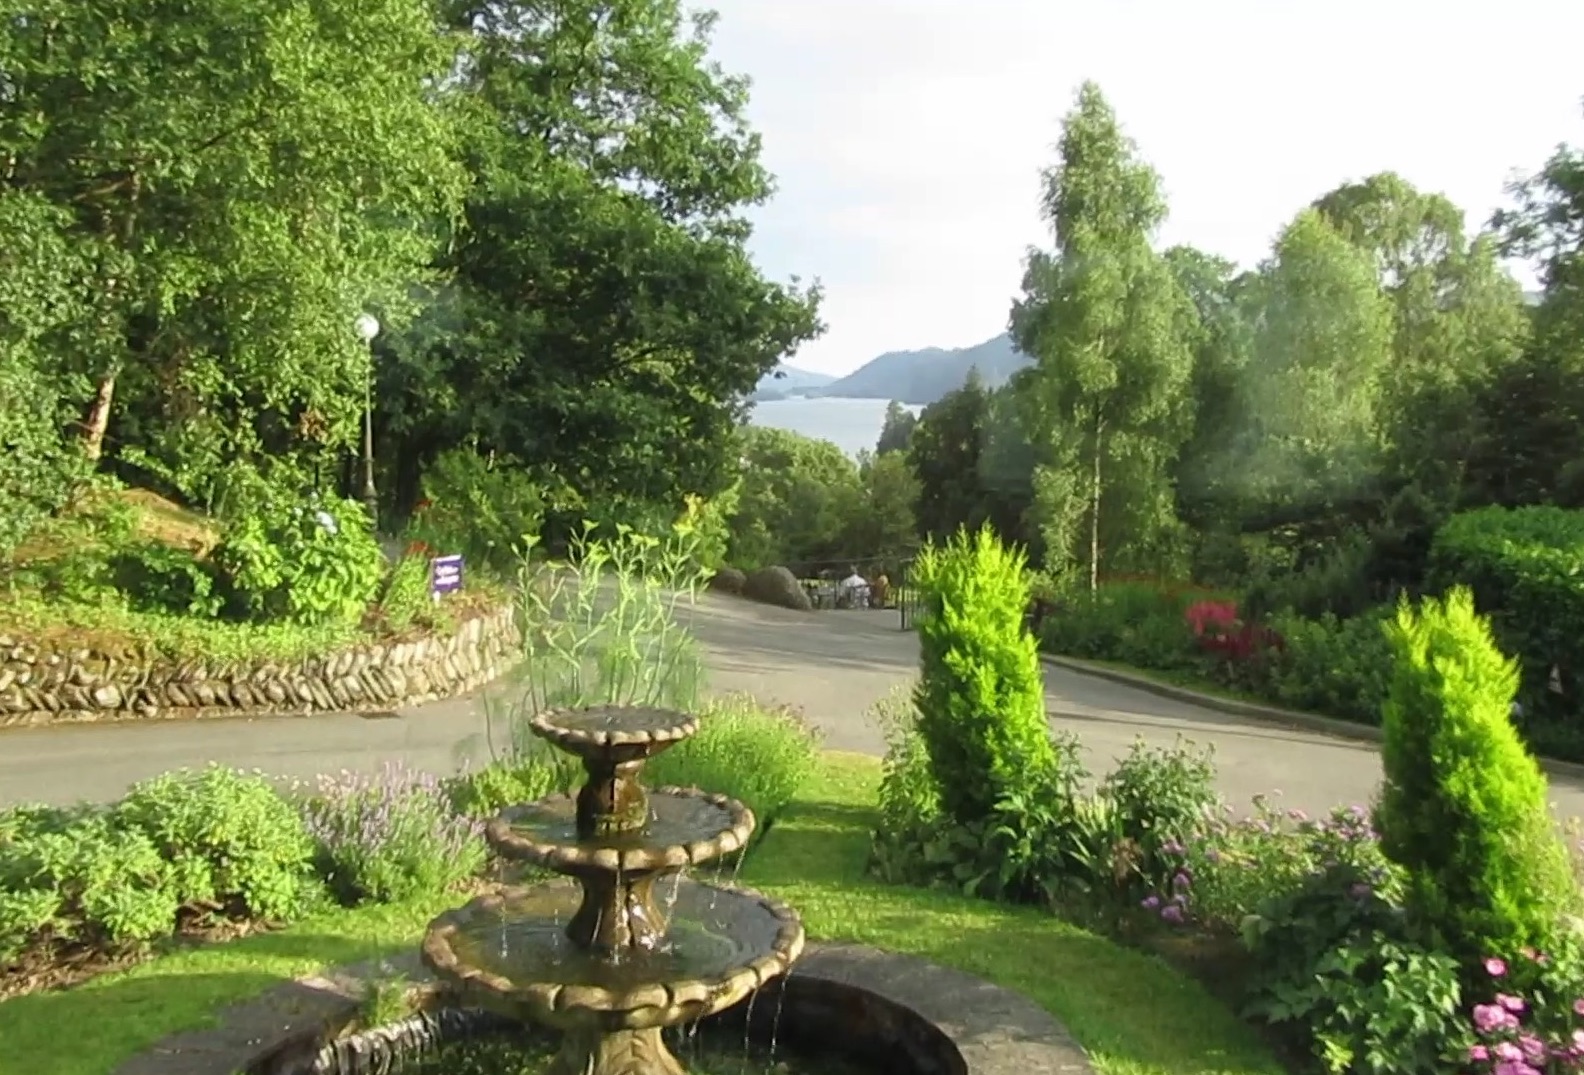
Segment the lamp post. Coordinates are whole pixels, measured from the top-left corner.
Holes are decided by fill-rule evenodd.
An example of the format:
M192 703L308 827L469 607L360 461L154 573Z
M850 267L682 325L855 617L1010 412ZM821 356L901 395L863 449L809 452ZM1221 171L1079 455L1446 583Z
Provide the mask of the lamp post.
M380 330L380 324L374 316L363 312L354 321L354 332L367 348L367 362L365 380L365 402L363 446L364 481L362 498L372 526L378 530L378 500L374 476L372 414L373 362L372 342Z

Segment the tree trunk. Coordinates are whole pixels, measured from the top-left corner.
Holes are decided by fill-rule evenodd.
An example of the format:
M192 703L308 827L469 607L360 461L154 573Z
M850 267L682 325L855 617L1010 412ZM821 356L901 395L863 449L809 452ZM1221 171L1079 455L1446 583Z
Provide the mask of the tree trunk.
M118 370L113 367L100 378L94 397L88 409L83 425L83 453L91 463L97 463L101 458L116 386Z
M1098 591L1098 575L1101 489L1102 491L1101 465L1103 421L1097 406L1094 421L1091 499L1089 586L1092 594Z

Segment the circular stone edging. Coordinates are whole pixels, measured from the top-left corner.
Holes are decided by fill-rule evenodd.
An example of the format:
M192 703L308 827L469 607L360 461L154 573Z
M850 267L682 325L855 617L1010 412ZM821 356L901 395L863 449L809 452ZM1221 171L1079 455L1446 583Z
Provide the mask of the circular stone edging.
M1021 995L968 974L914 957L859 945L811 944L790 972L794 983L822 980L871 993L890 1006L910 1012L936 1027L960 1054L962 1065L941 1069L961 1075L1094 1075L1082 1049L1048 1012ZM311 1071L314 1058L354 1021L368 986L397 969L415 983L415 1000L433 999L441 989L424 971L414 953L391 964L363 964L331 969L313 977L283 984L253 999L223 1008L212 1027L173 1034L118 1066L113 1075L295 1075Z

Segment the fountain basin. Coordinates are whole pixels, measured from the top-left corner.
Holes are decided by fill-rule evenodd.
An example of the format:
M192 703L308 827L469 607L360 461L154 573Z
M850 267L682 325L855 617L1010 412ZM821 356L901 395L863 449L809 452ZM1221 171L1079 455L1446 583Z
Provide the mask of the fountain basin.
M486 839L502 857L535 863L556 872L571 874L588 871L633 874L704 864L745 846L756 825L752 811L734 799L693 788L664 787L647 791L649 818L641 829L609 832L585 838L579 836L579 803L576 794L557 795L505 810L486 825Z
M423 960L439 977L456 987L465 1002L568 1032L601 1033L652 1029L693 1022L734 1005L786 971L803 951L805 933L795 913L783 903L745 889L680 880L673 891L660 894L657 902L666 904L663 942L653 949L624 949L614 955L586 950L568 937L565 924L583 905L583 894L576 884L556 882L488 894L433 921L423 943Z
M745 1020L753 1043L765 1049L776 1036L779 1050L813 1059L831 1052L885 1075L1093 1075L1083 1053L1051 1015L1022 996L963 973L912 957L859 946L811 944L790 977L760 994L751 1007L745 1003L705 1020L701 1030L717 1027L729 1040L742 1041ZM413 999L423 1013L387 1026L358 1030L354 1020L369 977L391 972L367 965L329 970L311 983L292 983L226 1012L217 1028L174 1034L129 1063L119 1075L170 1075L173 1056L190 1062L195 1053L206 1061L193 1075L400 1075L441 1045L512 1032L516 1021L480 1009L451 1008L452 993L432 981L414 985ZM403 972L421 978L421 968L402 959ZM284 1028L260 1038L261 1024Z

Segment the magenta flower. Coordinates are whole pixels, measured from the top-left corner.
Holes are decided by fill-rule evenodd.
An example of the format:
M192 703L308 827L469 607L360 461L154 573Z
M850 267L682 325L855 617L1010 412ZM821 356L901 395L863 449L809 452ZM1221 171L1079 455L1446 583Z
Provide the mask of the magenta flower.
M1498 1004L1474 1005L1472 1015L1475 1026L1481 1033L1488 1033L1498 1030L1515 1028L1518 1024L1516 1016Z
M1146 909L1153 910L1159 908L1161 901L1159 896L1151 895L1141 900L1141 906Z
M1175 924L1183 922L1183 911L1180 905L1174 903L1166 906L1161 912L1161 917L1167 921Z
M1494 977L1503 977L1507 972L1507 964L1501 959L1492 957L1485 960L1484 966L1488 974Z

